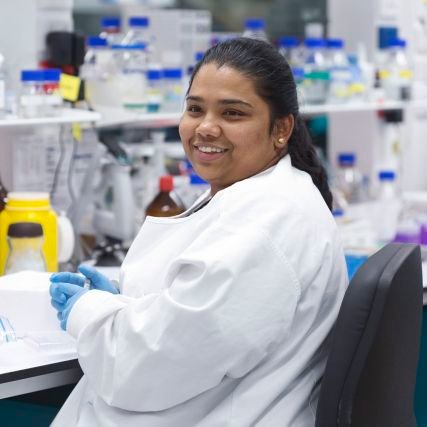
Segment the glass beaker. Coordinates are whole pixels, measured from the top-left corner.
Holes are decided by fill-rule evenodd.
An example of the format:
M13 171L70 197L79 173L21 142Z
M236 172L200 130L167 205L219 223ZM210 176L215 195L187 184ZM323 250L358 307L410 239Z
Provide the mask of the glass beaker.
M13 273L25 270L40 271L47 271L46 264L42 251L43 237L43 230L41 224L29 222L17 222L9 225L7 236L9 249L5 270L5 274Z

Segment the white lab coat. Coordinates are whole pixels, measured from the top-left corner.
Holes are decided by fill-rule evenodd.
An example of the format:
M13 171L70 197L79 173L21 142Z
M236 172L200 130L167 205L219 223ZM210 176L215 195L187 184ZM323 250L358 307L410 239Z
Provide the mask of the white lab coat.
M85 374L54 421L54 426L187 427L308 427L314 425L317 384L324 368L329 332L336 318L347 283L346 265L333 218L318 191L307 174L292 167L288 156L269 170L239 182L217 193L206 206L191 215L171 218L147 218L128 253L121 270L121 296L99 291L90 291L77 301L68 319L68 330L76 338L80 364Z

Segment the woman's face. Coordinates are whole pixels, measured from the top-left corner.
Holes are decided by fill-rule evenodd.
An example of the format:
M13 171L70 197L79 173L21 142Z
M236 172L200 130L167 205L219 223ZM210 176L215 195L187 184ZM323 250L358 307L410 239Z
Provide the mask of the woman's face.
M256 93L254 85L251 80L232 68L225 66L218 68L216 64L212 63L201 67L194 79L186 100L186 110L180 123L179 130L185 152L197 174L210 183L212 194L236 182L257 174L278 162L280 153L275 145L278 136L270 133L270 113L268 105Z

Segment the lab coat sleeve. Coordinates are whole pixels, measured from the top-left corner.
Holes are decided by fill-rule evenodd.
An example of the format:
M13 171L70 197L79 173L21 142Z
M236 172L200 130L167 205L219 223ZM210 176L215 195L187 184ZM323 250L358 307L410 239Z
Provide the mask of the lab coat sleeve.
M79 361L89 382L99 396L110 405L132 411L159 411L172 407L215 387L226 377L238 378L255 368L280 340L285 339L292 323L300 292L298 280L292 268L280 250L261 232L248 231L240 233L222 229L217 231L208 245L209 236L198 240L168 266L168 284L163 292L136 299L91 290L75 304L69 319L69 332L77 338Z

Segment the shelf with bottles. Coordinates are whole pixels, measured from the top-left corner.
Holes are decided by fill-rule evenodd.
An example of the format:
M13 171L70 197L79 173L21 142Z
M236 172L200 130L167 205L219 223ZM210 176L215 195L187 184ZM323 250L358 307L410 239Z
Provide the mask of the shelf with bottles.
M57 115L50 117L46 117L24 118L16 116L6 116L6 118L0 118L0 127L27 126L54 124L59 124L79 122L98 122L101 118L101 113L80 109L62 108Z

